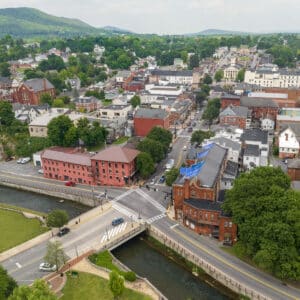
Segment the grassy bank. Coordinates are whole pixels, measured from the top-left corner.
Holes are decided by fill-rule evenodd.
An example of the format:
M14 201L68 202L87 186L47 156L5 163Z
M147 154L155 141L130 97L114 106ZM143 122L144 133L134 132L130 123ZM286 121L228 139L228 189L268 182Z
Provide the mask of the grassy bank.
M39 216L46 217L47 215L48 214L36 211L30 209L17 206L9 205L4 203L0 203L0 209L2 208L7 209L5 208L10 209L20 212L26 212L34 214Z
M78 277L73 277L68 274L66 286L62 289L63 296L60 300L81 300L85 299L94 300L112 300L114 299L113 295L110 290L108 280L102 278L95 275L84 273L78 273ZM126 288L123 293L118 299L121 300L151 300L151 297Z
M37 236L47 231L49 229L42 226L41 222L37 218L29 219L23 216L22 213L0 209L0 230L1 234L0 245L0 252L2 252L20 244Z

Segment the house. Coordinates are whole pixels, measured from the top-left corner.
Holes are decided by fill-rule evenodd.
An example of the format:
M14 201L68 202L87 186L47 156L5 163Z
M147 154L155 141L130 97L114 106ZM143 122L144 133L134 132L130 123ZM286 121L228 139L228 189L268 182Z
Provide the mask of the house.
M102 105L101 101L94 97L95 96L88 97L84 96L86 97L81 96L73 101L74 105L75 103L76 110L80 111L89 112L94 111L99 109Z
M101 151L94 155L91 159L91 163L95 181L95 185L125 186L131 183L136 172L136 158L140 151L134 149L118 146L112 146Z
M223 190L227 190L232 188L233 186L234 181L237 177L238 176L239 164L236 162L235 162L228 160L226 164L226 167L223 174L221 178L220 189Z
M286 126L286 128L281 131L279 135L279 157L282 158L293 158L298 157L299 151L300 131L300 124L297 125L293 124Z
M131 75L131 72L126 70L121 70L123 71L119 71L116 75L116 83L118 86L122 86Z
M15 118L24 123L30 123L38 117L43 114L47 112L50 108L51 107L47 104L42 104L44 105L34 106L27 106L23 105L20 107L14 110L15 116Z
M175 182L172 188L175 214L175 218L186 226L199 234L216 237L220 241L235 242L237 234L237 225L233 224L231 218L222 210L221 206L222 202L219 201L220 181L224 171L226 163L226 154L227 150L215 144L211 144L200 151L197 156L198 162L190 167L185 167L180 170L181 175Z
M279 132L280 132L288 126L291 125L296 125L300 124L300 108L282 108L279 112L276 118L276 131Z
M134 123L134 132L136 136L141 136L141 137L145 136L150 132L153 127L158 126L168 130L170 126L169 117L169 115L165 110L161 109L155 109L141 108L136 111L136 112L133 119Z
M42 79L39 78L35 79L30 79L22 83L16 90L13 95L13 101L21 103L27 105L37 105L42 104L40 100L42 95L45 94L49 94L53 99L55 96L55 89L53 85L45 78Z
M275 121L270 117L266 116L266 117L261 119L261 128L262 130L273 131L275 127Z
M247 107L237 106L227 106L219 115L220 124L224 126L225 125L237 126L238 127L242 129L249 128L251 124L251 109L250 111Z
M97 112L97 116L101 118L102 119L118 119L123 118L121 119L126 119L129 112L132 111L132 106L129 104L125 104L127 105L110 105L101 107Z
M256 145L246 144L244 151L243 160L243 166L245 170L250 170L256 167L259 167L260 165L260 150L258 145Z

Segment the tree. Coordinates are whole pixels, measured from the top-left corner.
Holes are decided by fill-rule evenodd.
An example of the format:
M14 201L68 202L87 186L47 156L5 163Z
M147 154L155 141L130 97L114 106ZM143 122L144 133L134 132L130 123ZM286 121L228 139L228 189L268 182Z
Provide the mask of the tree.
M246 70L244 68L240 70L239 71L237 75L236 80L238 82L242 82L244 81L245 73Z
M202 93L203 91L206 95L207 96L208 96L210 92L210 88L209 85L205 84L203 84L200 86Z
M179 175L179 169L174 167L173 168L166 172L166 183L168 186L172 186L172 185L175 181Z
M112 271L110 274L109 279L109 284L110 290L111 290L113 294L115 299L123 293L124 289L124 278L117 273L116 271Z
M57 227L59 228L67 224L69 218L67 212L63 210L54 210L48 214L47 219L47 226L52 227Z
M193 69L199 67L199 56L196 54L192 55L191 54L189 61L189 69Z
M4 101L0 101L0 125L5 126L7 127L11 125L15 118L11 103Z
M10 67L9 63L5 62L1 63L0 64L0 75L4 77L9 77L11 75L10 71Z
M224 71L220 69L221 70L216 71L215 75L214 76L215 81L218 82L219 82L223 79L224 75Z
M68 132L70 128L74 126L72 122L68 116L62 115L51 120L47 126L48 130L48 137L52 144L58 146L66 146L65 137L66 133Z
M40 98L40 102L43 104L50 104L48 105L52 106L52 99L49 93L46 93L42 94Z
M167 153L167 151L171 142L173 137L171 132L170 131L158 126L154 126L156 127L153 127L149 133L148 132L147 138L160 142L163 146L164 148L164 152Z
M205 139L209 139L210 137L214 136L214 133L210 131L206 131L198 130L196 131L194 131L191 138L191 144L196 143L200 146Z
M213 81L210 75L206 74L205 75L203 79L203 83L208 85L212 84Z
M130 102L134 109L135 108L138 106L140 106L141 102L141 100L139 96L137 95L136 95L132 97L130 101Z
M57 241L51 242L49 241L47 245L47 249L46 254L44 258L45 262L46 262L54 266L55 264L56 266L56 270L57 272L60 268L62 266L66 263L67 259L67 257L62 247L62 243L61 242L56 240Z
M154 162L159 162L164 158L165 154L164 147L160 142L149 138L146 138L140 142L139 143L137 148L142 152L148 153L150 155Z
M52 107L54 107L61 108L65 106L65 104L63 100L64 99L58 98L57 98L53 100Z
M196 100L198 105L201 106L204 100L205 101L207 98L207 94L203 91L199 91L201 92L197 92L196 95Z
M58 299L50 289L46 282L45 281L41 279L36 279L38 280L35 280L32 286L21 286L14 289L13 294L7 299L10 300L56 300Z
M8 275L7 271L1 266L0 267L0 299L6 299L12 294L14 289L17 287L17 283L16 282L12 277Z
M141 177L145 179L149 178L153 173L155 170L155 168L153 160L150 154L149 153L141 152L137 157L137 169Z
M300 194L290 188L290 179L280 168L266 167L259 167L248 173L242 174L239 178L235 180L233 188L227 191L223 208L228 213L232 214L233 221L238 225L239 231L239 241L237 245L244 253L254 260L258 266L272 273L282 279L289 279L300 280L300 235L299 230L300 226L299 222L300 216Z
M44 60L40 62L38 68L42 71L44 72L50 70L55 70L60 71L66 67L62 58L53 54L52 54L50 55L49 55L47 60Z
M218 117L220 108L220 100L219 98L215 98L215 99L210 100L209 99L208 104L204 112L203 113L202 117L204 120L208 120L210 122L216 118Z

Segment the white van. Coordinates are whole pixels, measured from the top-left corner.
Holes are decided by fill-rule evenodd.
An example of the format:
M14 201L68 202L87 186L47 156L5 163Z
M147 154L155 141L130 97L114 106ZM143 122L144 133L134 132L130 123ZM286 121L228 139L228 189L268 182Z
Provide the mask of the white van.
M165 167L166 170L171 170L169 169L173 168L175 162L174 159L169 159Z

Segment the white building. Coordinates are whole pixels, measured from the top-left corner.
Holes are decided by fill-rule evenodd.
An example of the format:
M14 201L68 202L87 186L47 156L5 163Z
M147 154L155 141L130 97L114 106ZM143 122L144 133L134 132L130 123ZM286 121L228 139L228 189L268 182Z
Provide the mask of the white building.
M274 130L275 124L274 120L271 119L271 118L265 117L267 118L263 118L261 121L261 129L264 130L265 130L269 131Z
M246 170L250 170L256 167L259 167L260 165L260 150L258 145L252 145L248 144L250 145L246 145L243 158L243 165Z
M279 157L284 158L288 158L286 157L293 158L297 156L298 156L299 150L299 139L297 136L295 125L291 126L293 125L289 126L285 129L279 134ZM294 127L294 130L291 128Z
M125 80L131 76L131 72L126 70L121 70L123 71L119 71L116 76L116 82L117 84L121 84L125 82Z
M152 83L159 83L159 81L166 81L170 84L188 85L192 85L193 81L193 71L189 70L182 70L178 71L164 70L156 69L151 71L151 74L149 78L149 82Z
M123 119L127 119L128 112L132 111L132 107L129 103L129 105L111 105L103 107L98 110L96 116L102 119L119 119L119 118Z
M234 64L231 64L230 66L224 69L224 79L227 81L236 81L237 76L240 69L241 69L238 65Z

